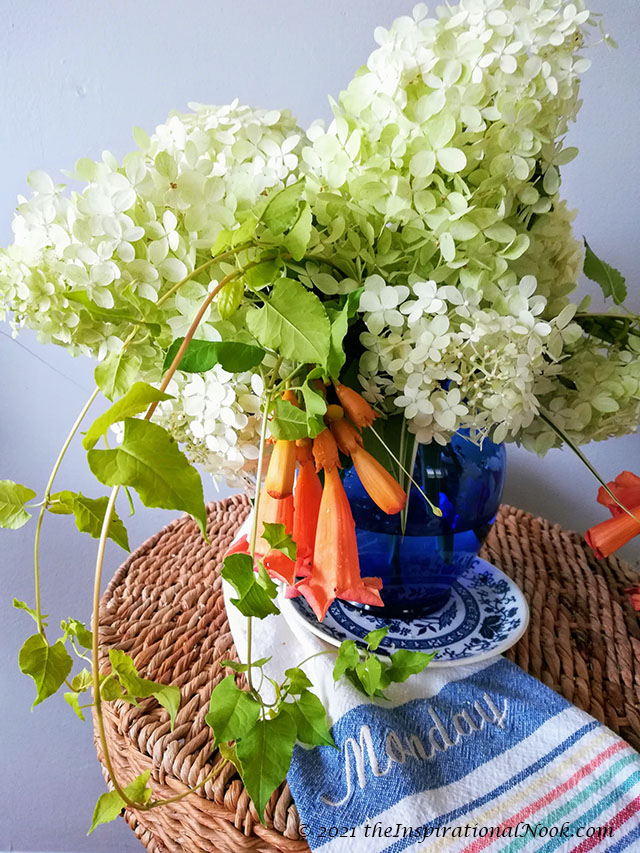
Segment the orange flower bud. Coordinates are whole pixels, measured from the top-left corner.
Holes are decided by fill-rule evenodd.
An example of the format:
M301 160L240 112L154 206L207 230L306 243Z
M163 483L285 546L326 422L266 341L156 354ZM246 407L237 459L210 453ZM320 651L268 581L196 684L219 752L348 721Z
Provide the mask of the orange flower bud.
M330 428L340 450L347 455L351 455L354 449L362 446L363 442L361 437L357 430L347 420L343 419L331 423Z
M357 473L365 489L375 504L388 515L395 514L402 510L407 500L407 495L395 478L386 470L382 464L360 445L356 445L351 451L351 456Z
M312 440L307 437L296 440L296 449L297 461L301 466L307 462L314 463L312 448Z
M344 411L342 407L336 404L332 404L327 407L327 410L325 416L325 422L329 423L340 420L344 418Z
M370 427L377 416L375 412L366 400L357 392L345 385L339 383L335 385L335 389L340 402L347 415L354 424L359 429Z
M281 499L292 495L295 477L296 461L296 446L295 441L279 440L275 444L270 460L265 481L266 490L271 497Z
M340 467L339 460L338 449L334 437L329 429L325 428L313 441L313 455L315 460L317 472L322 469L328 471Z

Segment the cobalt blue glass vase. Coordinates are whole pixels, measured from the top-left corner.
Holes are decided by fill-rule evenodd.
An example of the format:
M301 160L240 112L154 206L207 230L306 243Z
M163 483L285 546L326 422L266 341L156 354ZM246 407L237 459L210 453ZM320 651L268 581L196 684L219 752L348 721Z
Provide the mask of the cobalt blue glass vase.
M505 480L506 456L504 445L497 445L485 439L481 447L459 433L444 447L435 443L418 446L413 477L430 499L442 512L442 517L435 516L417 487L411 487L404 531L401 514L388 516L370 500L353 467L346 471L343 480L355 521L361 571L362 575L380 577L383 583L381 594L385 607L356 606L386 617L415 617L435 612L446 604L455 581L471 564L489 532L499 508Z

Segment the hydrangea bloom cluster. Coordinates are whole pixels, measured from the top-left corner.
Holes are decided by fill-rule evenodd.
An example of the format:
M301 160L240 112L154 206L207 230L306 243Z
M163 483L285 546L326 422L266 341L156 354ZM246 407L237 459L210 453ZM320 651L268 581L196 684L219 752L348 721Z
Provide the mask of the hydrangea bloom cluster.
M562 413L561 424L579 443L634 429L640 415L640 388L631 357L597 340L585 340L581 328L571 321L577 309L568 302L582 268L583 252L572 231L573 215L559 198L560 168L577 154L576 148L564 148L564 136L579 107L579 77L591 64L580 52L593 19L580 0L463 0L457 5L438 6L438 18L430 18L424 3L376 34L379 46L334 106L335 119L326 130L319 122L308 131L312 142L302 156L318 200L327 197L325 220L342 229L340 253L352 260L365 258L371 271L360 305L368 331L361 336L360 380L370 401L402 407L418 440L445 442L463 426L498 441L517 437L542 453L559 440L536 416L541 406ZM587 405L596 363L608 376L607 404Z
M215 266L195 276L165 301L162 296L209 258L219 231L235 227L244 214L253 210L265 190L283 185L297 169L302 134L288 112L256 110L235 103L219 108L194 104L192 113L174 114L149 137L142 131L135 131L140 150L126 156L121 166L108 151L99 162L79 160L73 176L87 183L83 191L68 195L43 172L30 173L31 198L20 198L13 226L16 241L0 258L0 307L12 311L14 328L25 324L37 330L41 341L64 345L72 352L102 359L120 353L132 327L131 319L142 314L167 328L158 340L138 334L127 350L127 361L136 377L152 382L159 380L163 354L160 346L185 333L205 295L225 270ZM162 407L161 414L184 441L188 452L214 474L236 484L240 470L252 470L257 440L255 402L251 392L252 374L230 375L218 367L200 382L177 379L178 401ZM205 317L197 335L202 339L221 339L213 324L218 318L215 309Z
M273 297L279 279L290 278L304 302L305 286L323 302L314 309L327 328L347 306L352 330L348 351L367 399L387 414L402 412L418 441L445 443L462 427L476 439L517 440L542 454L560 440L538 413L550 413L558 427L578 443L634 430L640 418L639 335L591 336L582 307L571 303L584 254L572 231L573 214L559 198L560 170L578 153L563 142L579 107L579 80L590 64L581 54L594 19L579 0L462 0L430 17L424 4L375 34L379 46L338 99L330 126L314 123L305 135L287 111L254 110L234 103L220 108L193 105L193 112L173 115L150 136L136 131L138 147L120 163L106 152L101 161L79 160L73 176L86 185L69 195L41 171L28 176L33 195L20 200L14 223L15 243L0 255L0 311L10 311L15 328L28 324L42 339L100 360L116 391L137 378L157 383L167 346L186 333L203 300L224 277L242 267L246 274L206 311L197 338L260 344L268 352L260 371L272 370L283 345L281 330L272 324L274 348L247 321ZM176 396L158 407L159 419L207 471L236 485L255 471L261 371L228 372L219 364L203 375L177 373L169 390ZM246 229L248 248L212 261L214 245L233 246L232 231L242 246ZM264 219L273 194L284 187L293 194L268 221ZM252 279L248 272L271 252L278 256L272 271ZM313 343L300 340L299 369L312 361ZM297 365L293 346L277 364L287 376Z

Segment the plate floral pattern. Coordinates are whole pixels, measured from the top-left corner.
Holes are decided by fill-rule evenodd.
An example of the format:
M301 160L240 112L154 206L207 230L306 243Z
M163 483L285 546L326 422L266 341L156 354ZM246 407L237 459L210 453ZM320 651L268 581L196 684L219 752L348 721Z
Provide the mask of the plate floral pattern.
M319 623L303 597L281 601L289 616L315 634L330 643L338 645L345 640L352 639L362 645L364 636L370 631L388 626L390 630L379 647L379 652L388 654L399 649L437 653L430 666L448 666L466 664L499 655L516 643L526 629L529 617L528 606L522 593L512 580L496 567L477 557L464 574L454 583L451 598L441 610L430 615L411 619L385 618L363 611L347 602L336 600L331 606L323 623Z

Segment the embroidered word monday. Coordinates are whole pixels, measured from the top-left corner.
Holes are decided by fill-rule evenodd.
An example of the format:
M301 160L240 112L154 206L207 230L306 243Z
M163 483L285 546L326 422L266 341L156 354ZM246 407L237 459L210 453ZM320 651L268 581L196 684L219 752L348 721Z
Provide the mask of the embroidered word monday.
M343 749L346 792L342 799L335 801L324 795L321 800L328 806L339 807L350 799L354 790L354 768L360 790L367 786L367 763L373 777L383 777L389 774L395 765L404 765L408 760L427 761L455 746L463 740L481 731L489 724L504 730L508 704L504 698L501 711L488 694L484 692L483 699L473 703L474 714L468 709L452 715L451 726L447 728L434 708L429 705L428 712L434 725L430 728L424 740L416 734L402 736L392 729L387 732L384 745L386 763L382 766L375 749L370 727L364 724L360 729L359 739L352 737L345 739Z

